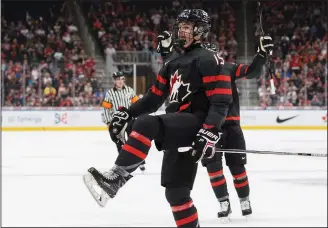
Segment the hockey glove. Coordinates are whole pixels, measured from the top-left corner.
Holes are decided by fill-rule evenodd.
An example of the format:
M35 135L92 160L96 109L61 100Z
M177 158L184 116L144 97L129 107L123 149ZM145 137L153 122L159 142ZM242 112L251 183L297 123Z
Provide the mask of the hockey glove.
M196 136L196 138L193 143L192 146L193 150L191 155L192 155L194 162L196 163L203 159L204 158L211 158L215 155L216 151L216 145L219 141L221 137L222 133L218 131L215 127L209 128L202 127L199 131Z
M274 45L271 37L269 36L261 36L260 39L260 44L258 48L257 52L263 56L271 56L273 51Z
M171 53L173 49L172 35L168 31L164 31L163 33L157 36L158 42L157 48L157 52L161 54L162 56L166 56L170 54L172 54Z
M109 128L109 132L111 139L116 145L118 152L120 152L122 148L126 141L125 138L122 138L121 135L118 135L114 134L110 129L112 128Z
M121 142L118 141L121 141L123 143L125 143L125 132L128 125L128 123L131 118L131 116L128 109L124 107L119 107L117 111L113 114L111 123L110 124L109 129L112 140L117 144Z

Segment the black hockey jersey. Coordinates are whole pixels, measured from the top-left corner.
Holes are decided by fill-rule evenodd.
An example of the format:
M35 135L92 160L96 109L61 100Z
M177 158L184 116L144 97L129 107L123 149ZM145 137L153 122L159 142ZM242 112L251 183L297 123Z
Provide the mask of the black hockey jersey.
M204 113L206 117L204 121L204 125L214 126L220 129L227 115L229 107L232 102L231 78L227 69L221 66L220 58L217 53L206 49L202 48L200 44L196 44L177 57L165 62L157 77L156 83L151 88L145 95L145 96L130 107L130 111L133 117L138 116L144 113L150 113L156 111L163 103L168 96L169 98L169 104L167 108L167 112L177 112Z
M241 79L250 79L255 78L260 76L262 68L266 61L266 59L260 55L257 54L250 65L239 64L233 63L225 63L224 66L227 69L225 70L230 72L229 74L231 77L231 87L232 91L233 101L229 106L229 109L224 125L236 124L240 124L240 111L239 96L236 84L236 80Z
M265 63L266 59L260 55L256 54L251 64L249 65L239 64L226 62L219 56L214 57L221 63L219 66L226 74L225 76L231 77L231 86L233 101L229 106L228 114L226 116L224 125L240 124L240 111L239 96L236 84L236 80L241 79L250 79L255 78L260 76L262 68ZM169 59L179 57L179 53L174 52L169 56L162 56L168 63Z

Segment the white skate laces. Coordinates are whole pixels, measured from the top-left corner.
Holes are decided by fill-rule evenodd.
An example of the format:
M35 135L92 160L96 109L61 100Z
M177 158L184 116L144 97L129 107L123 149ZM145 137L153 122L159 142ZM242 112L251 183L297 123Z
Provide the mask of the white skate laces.
M240 203L243 217L244 216L246 216L247 219L252 213L252 210L249 199L248 198L240 201Z
M106 179L110 180L114 180L120 176L116 173L111 169L112 170L107 171L109 172L104 172L103 175Z
M220 202L220 209L221 211L219 212L223 213L228 211L229 209L229 202L227 201L222 201L224 202Z
M240 202L241 206L241 210L249 210L250 208L250 202L247 200L242 201Z
M219 211L218 216L219 218L221 223L225 224L230 222L230 213L231 215L230 202L228 200L220 202L220 213Z

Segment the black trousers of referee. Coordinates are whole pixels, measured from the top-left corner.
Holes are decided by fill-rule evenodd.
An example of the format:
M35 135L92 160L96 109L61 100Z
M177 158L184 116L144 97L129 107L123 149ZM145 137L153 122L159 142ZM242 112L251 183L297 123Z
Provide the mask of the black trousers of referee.
M169 113L163 115L155 116L147 115L139 116L132 125L132 130L126 143L119 154L115 164L122 167L130 173L137 169L140 164L145 160L148 154L153 140L158 150L167 150L164 154L162 169L162 185L166 187L166 197L171 207L174 219L178 227L199 227L197 210L190 196L190 192L192 188L198 166L192 161L189 153L179 153L177 148L182 147L190 147L195 138L197 133L201 127L205 117L205 113L190 114L192 113Z

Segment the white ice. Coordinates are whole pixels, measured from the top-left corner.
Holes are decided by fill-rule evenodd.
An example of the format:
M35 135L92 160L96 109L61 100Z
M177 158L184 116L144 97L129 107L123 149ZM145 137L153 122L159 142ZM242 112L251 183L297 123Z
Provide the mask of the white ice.
M143 176L138 169L135 175L119 193L115 199L109 201L106 208L100 208L91 196L82 181L82 176L89 167L93 166L102 170L110 168L114 163L117 153L115 147L106 131L99 132L2 132L2 226L117 226L141 226L145 227L158 226L175 226L174 220L164 194L164 189L160 185L160 173L162 153L152 148L147 159L147 170ZM250 154L248 158L247 169L250 183L251 193L250 197L253 209L253 216L247 221L241 214L240 207L229 170L224 168L232 204L232 223L223 225L217 220L218 203L212 191L206 171L203 167L199 168L192 196L199 213L200 225L209 227L240 226L327 226L327 158L269 155L258 155ZM245 131L248 149L322 153L327 153L327 132L323 131Z

